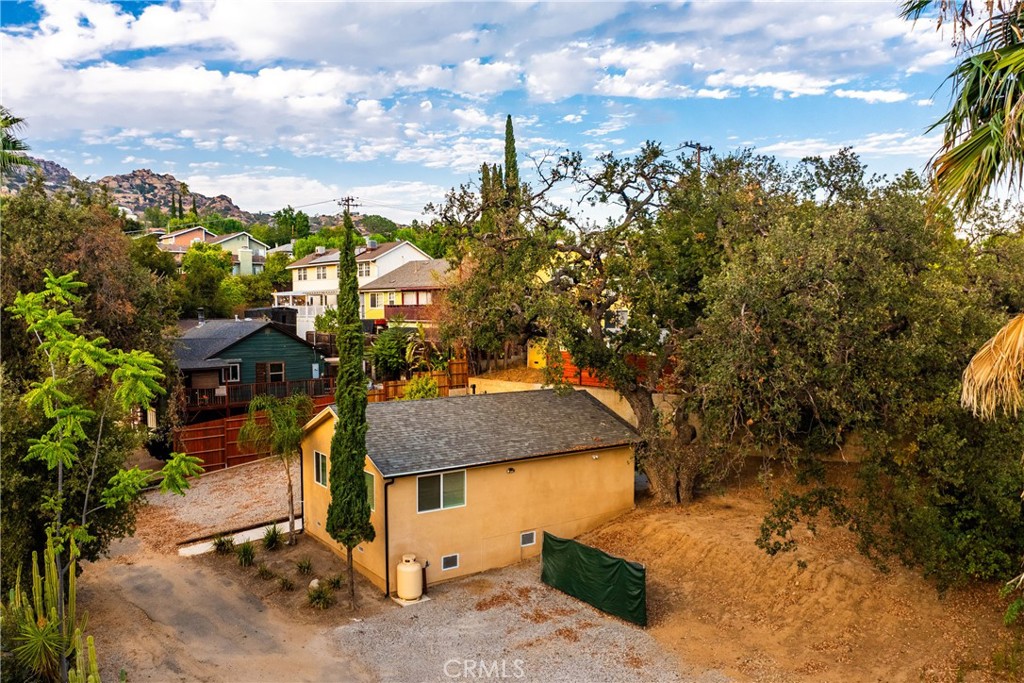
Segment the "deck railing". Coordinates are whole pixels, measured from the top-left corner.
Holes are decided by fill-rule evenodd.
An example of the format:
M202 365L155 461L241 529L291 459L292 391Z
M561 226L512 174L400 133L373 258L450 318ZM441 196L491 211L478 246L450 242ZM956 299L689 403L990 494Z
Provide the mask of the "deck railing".
M186 398L187 408L192 411L245 406L257 395L270 395L283 398L296 394L305 394L313 397L333 394L335 385L334 378L326 378L315 379L245 384L234 383L214 388L186 389Z

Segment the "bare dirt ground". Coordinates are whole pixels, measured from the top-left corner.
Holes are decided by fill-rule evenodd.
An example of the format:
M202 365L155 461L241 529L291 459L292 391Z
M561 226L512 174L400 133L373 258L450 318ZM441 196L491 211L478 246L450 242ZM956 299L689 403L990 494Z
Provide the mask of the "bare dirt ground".
M896 565L886 574L857 552L852 532L820 523L817 538L806 531L799 533L799 550L770 558L753 544L767 506L763 489L749 478L723 495L710 496L686 508L644 506L579 539L647 566L650 632L661 644L695 666L720 669L739 680L768 681L973 681L1006 680L1014 674L992 670L992 653L1006 647L1012 633L1000 624L1004 606L998 599L996 584L938 594L935 586L913 571Z
M136 536L116 544L113 558L85 566L78 604L90 614L89 631L95 635L105 678L115 680L123 667L131 680L186 681L448 680L451 672L468 662L503 663L517 680L629 681L633 680L760 681L1001 681L991 666L993 652L1004 646L1009 633L1000 623L1002 608L993 585L941 595L915 572L898 567L884 574L856 552L850 532L822 527L817 538L805 533L798 551L770 559L752 544L766 506L763 489L749 478L683 509L644 505L582 538L614 554L647 564L651 626L644 632L539 584L536 560L434 587L431 602L399 609L360 577L359 610L350 612L344 598L323 613L306 606L306 578L296 575L294 560L309 557L320 579L342 573L343 561L314 540L302 537L296 547L256 556L276 574L293 577L295 591L283 591L274 579L260 580L253 569L240 569L232 556L178 557L176 542L283 516L286 511L281 464L266 461L204 476L184 498L153 495L140 516Z

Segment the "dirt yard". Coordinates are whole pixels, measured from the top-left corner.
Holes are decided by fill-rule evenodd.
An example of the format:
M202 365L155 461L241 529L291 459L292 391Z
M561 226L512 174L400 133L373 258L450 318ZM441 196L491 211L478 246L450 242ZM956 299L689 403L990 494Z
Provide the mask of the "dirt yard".
M820 523L818 537L802 531L798 551L770 558L753 545L766 505L762 489L749 477L744 484L684 508L645 506L579 539L612 553L646 564L648 572L650 634L681 659L699 668L716 668L741 681L980 681L1013 679L1013 674L992 672L993 653L1007 647L1011 632L1000 624L1004 607L997 597L998 586L980 586L967 590L952 590L940 597L934 585L897 563L887 575L857 552L852 533Z
M303 536L295 548L257 555L275 574L292 576L296 590L284 592L273 579L261 580L254 569L240 569L232 556L178 557L177 542L284 516L286 508L280 464L264 462L204 476L184 498L154 495L140 516L136 536L114 545L112 558L87 565L80 584L80 608L89 612L105 679L114 680L123 668L131 680L186 681L449 680L451 672L470 663L501 663L516 680L685 681L1000 681L991 670L992 654L1004 645L1009 632L1000 625L1001 606L991 585L939 596L932 585L902 567L884 575L857 553L848 531L823 528L817 538L806 534L797 552L769 559L752 544L765 506L763 490L751 480L683 509L644 505L581 539L648 566L650 628L644 631L602 614L539 583L536 560L434 587L428 603L400 609L361 578L358 611L351 613L343 600L322 613L305 606L308 577L296 576L295 560L308 557L319 579L342 573L344 563L320 544Z

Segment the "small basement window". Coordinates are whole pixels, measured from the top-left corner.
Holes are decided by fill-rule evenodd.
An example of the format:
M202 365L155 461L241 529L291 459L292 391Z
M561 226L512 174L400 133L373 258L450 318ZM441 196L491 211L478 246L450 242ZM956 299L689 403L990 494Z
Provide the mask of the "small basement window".
M459 554L454 554L441 557L442 570L448 570L455 569L459 567Z
M531 530L531 531L522 532L520 540L521 544L521 547L533 546L536 542L536 532Z

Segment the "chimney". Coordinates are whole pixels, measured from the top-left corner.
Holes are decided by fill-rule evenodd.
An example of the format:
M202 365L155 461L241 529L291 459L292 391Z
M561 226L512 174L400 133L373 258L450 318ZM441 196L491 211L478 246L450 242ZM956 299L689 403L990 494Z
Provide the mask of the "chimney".
M372 239L367 241L367 245L368 249L374 249L378 247L378 243L374 240L373 241Z
M321 255L325 254L326 250L326 246L316 246L315 248L315 252L317 255Z
M205 321L205 310L202 306L197 309L198 326L204 325Z
M239 275L253 275L253 253L251 249L247 248L242 248L238 250L239 266Z

